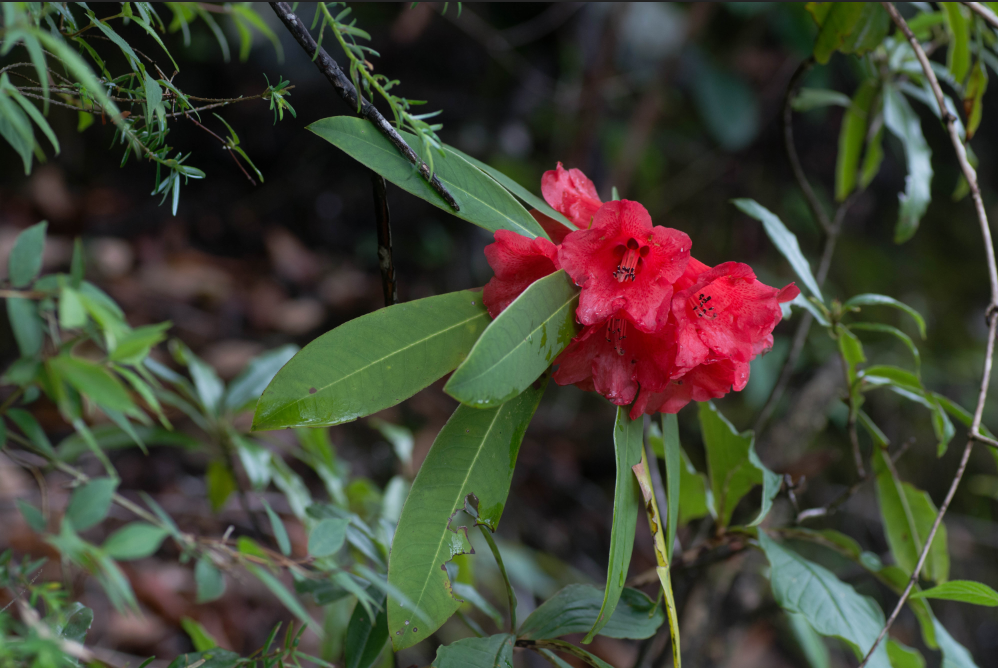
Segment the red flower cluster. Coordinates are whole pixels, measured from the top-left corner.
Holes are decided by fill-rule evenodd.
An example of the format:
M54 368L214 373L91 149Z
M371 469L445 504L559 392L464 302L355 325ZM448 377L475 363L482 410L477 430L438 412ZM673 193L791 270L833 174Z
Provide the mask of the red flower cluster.
M581 289L577 318L584 328L556 360L555 381L598 392L617 405L631 405L631 418L656 412L676 413L690 401L704 401L743 389L749 379L749 361L773 346L772 331L781 318L780 303L793 299L800 292L793 283L780 290L760 283L748 265L730 261L711 268L690 256L691 239L679 230L654 225L644 206L628 200L601 203L592 182L579 169L565 170L559 162L556 169L543 174L542 193L547 202L580 229L573 231L536 210L531 212L556 243L540 238L531 240L510 231L500 230L484 252L496 275L485 288L483 300L494 318L535 280L563 268Z

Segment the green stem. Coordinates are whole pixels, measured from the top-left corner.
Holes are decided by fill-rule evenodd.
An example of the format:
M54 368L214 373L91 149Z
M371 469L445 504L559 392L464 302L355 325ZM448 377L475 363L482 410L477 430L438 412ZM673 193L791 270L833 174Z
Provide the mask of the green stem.
M517 601L500 553L496 544L489 530L485 525L480 524L478 525L490 548L495 558L506 587L509 602L510 614L511 633L515 633L517 628L516 619L516 609Z

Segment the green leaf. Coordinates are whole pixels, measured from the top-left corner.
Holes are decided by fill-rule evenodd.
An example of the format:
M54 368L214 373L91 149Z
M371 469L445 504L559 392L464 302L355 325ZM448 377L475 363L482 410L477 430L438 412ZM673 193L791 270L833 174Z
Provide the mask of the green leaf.
M882 448L876 448L873 457L873 468L876 475L877 495L888 543L897 565L910 576L917 562L938 511L927 493L897 479L893 474ZM936 534L924 564L922 574L929 580L944 582L948 579L949 567L949 556L947 546L947 534L945 524L941 524Z
M531 238L546 236L542 228L517 200L494 180L445 147L443 156L436 153L431 157L435 175L445 185L460 206L460 211L454 211L446 202L399 152L397 148L368 121L353 117L339 116L319 120L307 128L399 187L458 217L491 231L507 229ZM430 156L419 139L404 131L399 133L410 147L428 164Z
M109 511L113 495L119 483L119 480L110 478L95 478L75 489L71 495L66 512L66 517L76 531L83 531L96 525L104 519Z
M135 412L136 408L127 391L120 381L102 366L81 358L60 355L50 359L48 363L63 378L80 393L101 405L125 413Z
M30 284L41 270L47 224L45 220L25 229L19 233L15 240L8 259L8 274L11 285L15 288L23 288Z
M162 528L143 522L133 522L116 531L104 541L102 548L111 558L121 561L139 559L151 556L157 551L169 532Z
M280 602L302 622L311 628L313 632L321 638L324 636L323 628L315 622L295 596L278 580L264 569L254 564L246 564L245 569L261 581L277 598Z
M690 461L685 452L681 448L680 452L682 464L680 468L680 475L679 518L678 523L683 526L692 520L706 516L710 511L707 498L709 493L708 482L703 474L699 473Z
M93 622L93 610L78 603L75 603L79 606L76 611L68 615L65 626L62 628L61 635L68 640L80 643L84 643L87 633Z
M679 437L677 414L662 414L662 421L663 446L666 474L667 506L667 518L665 542L668 562L671 564L679 516L682 493L682 450ZM658 465L654 461L651 465Z
M780 486L780 478L760 463L754 449L754 435L750 430L740 434L734 427L718 410L712 402L700 402L699 414L704 444L707 456L708 472L719 526L727 526L736 505L756 484L764 484L762 507L752 525L760 523L767 513Z
M529 646L536 650L551 662L560 667L569 665L553 655L552 650L573 656L590 666L594 668L614 668L610 664L581 648L566 641L553 639L545 639L547 640L532 641Z
M234 668L242 662L242 657L234 652L216 647L203 652L186 653L179 656L170 663L168 668L187 668L195 665L199 668Z
M937 619L932 618L936 639L943 656L942 668L978 668L971 655L964 647L953 638Z
M925 661L921 654L915 649L907 646L893 639L887 639L887 651L892 668L925 668Z
M108 355L111 361L127 364L138 365L148 356L151 348L166 338L166 332L171 326L170 321L157 324L139 327L129 331L117 339L116 348Z
M546 201L498 170L466 154L451 146L447 145L445 149L458 155L471 164L483 171L514 195L543 214L564 225L572 231L577 229L565 216L551 207Z
M898 339L906 345L913 356L917 375L920 365L920 355L918 350L911 338L907 334L892 326L880 323L873 323L862 322L858 323L850 323L849 329L855 331L873 331L892 335Z
M787 259L802 282L819 301L824 301L821 291L811 272L810 266L800 249L796 236L788 230L782 221L770 211L751 199L743 198L733 200L734 205L746 214L760 221L769 237L776 247Z
M879 87L879 81L875 79L868 79L859 86L843 117L838 142L838 149L836 166L835 193L836 201L843 202L855 188L857 180L857 172L867 132L871 104Z
M879 172L884 155L883 150L883 128L882 124L868 141L861 168L859 178L859 186L864 189L869 186Z
M852 103L848 96L838 91L803 87L798 90L791 103L792 108L796 111L803 112L826 106L841 106L848 109Z
M460 599L478 609L492 619L495 623L497 627L501 627L503 623L503 615L483 596L478 591L473 585L456 581L452 581L451 586L455 597Z
M239 412L248 408L258 400L260 396L278 372L299 350L298 345L289 344L266 352L252 359L244 370L232 381L227 390L223 402L223 409L230 412Z
M577 334L579 328L575 314L580 292L563 269L534 282L489 324L445 386L444 391L463 403L478 407L494 407L516 396L536 380Z
M973 581L963 580L953 580L923 591L912 593L911 598L930 598L956 601L991 607L998 607L998 592L984 584Z
M7 417L11 419L31 442L36 448L44 453L54 456L55 452L48 437L35 418L26 410L19 408L12 408L7 411Z
M914 235L931 199L931 183L933 175L931 160L931 152L923 136L919 118L902 94L893 86L888 85L883 88L884 98L884 122L887 129L901 141L905 151L907 170L905 192L899 195L900 208L894 239L896 243L903 243Z
M187 366L194 384L200 402L209 413L217 413L224 390L224 385L213 368L197 356L185 345L174 338L170 345L172 351L179 362Z
M141 426L135 426L134 431L144 444L180 447L190 450L203 448L201 441L189 435L164 429ZM105 424L96 426L90 431L102 450L118 450L136 445L133 437L115 425ZM57 446L56 453L60 461L71 463L81 455L89 451L89 446L80 435L74 433L63 439Z
M613 432L616 463L616 474L613 516L611 531L606 587L598 616L584 638L582 643L589 643L611 619L623 591L633 549L637 518L643 504L639 487L631 468L640 462L643 445L643 420L630 420L627 406L619 406Z
M202 556L197 562L194 572L197 592L196 603L201 604L216 600L223 595L226 585L224 575L214 564L208 556Z
M802 615L814 630L824 636L837 637L848 643L859 658L863 657L869 650L885 622L883 612L872 599L860 595L849 585L841 581L826 569L779 545L761 530L758 535L759 543L770 563L770 576L775 600L785 611ZM885 645L880 643L867 665L871 668L890 668Z
M356 605L347 626L344 646L345 668L372 668L388 641L388 631L386 597L382 595L379 599L379 612L373 621L363 605Z
M205 476L205 481L207 489L207 493L213 512L219 512L231 494L239 488L232 473L224 462L216 460L209 463Z
M347 528L350 522L346 519L332 518L325 518L315 525L309 537L308 548L310 555L314 557L326 557L335 554L342 546L345 541Z
M515 638L510 634L499 634L482 638L474 637L462 639L448 645L442 645L438 648L436 657L431 664L432 668L513 668L513 645Z
M809 624L804 616L800 614L787 612L786 614L793 634L806 658L811 668L831 668L830 658L828 649L824 642L814 629Z
M280 518L270 505L265 498L262 501L267 515L270 522L273 534L280 550L285 556L289 556L291 552L291 547L289 537L286 529Z
M204 627L204 626L192 618L185 616L181 618L181 626L190 638L196 651L201 652L213 649L218 646L218 642Z
M59 324L62 329L75 329L83 327L87 321L87 312L83 304L78 291L68 286L63 286L60 292L58 307Z
M838 341L838 345L841 355L847 366L848 378L851 389L857 377L856 366L866 361L866 359L861 341L844 325L838 324L835 329Z
M22 499L17 499L16 502L19 509L27 524L35 531L41 533L45 531L46 527L46 523L43 515L40 509Z
M940 2L944 11L951 39L947 53L947 67L955 80L960 84L964 82L970 69L970 31L967 19L963 13L959 2Z
M972 70L963 95L965 110L969 103L971 110L967 120L966 137L968 141L973 137L981 122L983 113L983 100L988 84L987 70L983 61L978 61ZM965 177L961 183L966 183Z
M821 13L814 13L816 21L821 17L819 34L816 39L813 56L818 63L826 64L835 51L861 55L879 45L887 34L891 19L882 8L874 3L814 3L821 6Z
M911 316L914 319L922 339L926 338L926 325L923 317L918 311L904 303L889 296L876 294L862 294L852 297L843 304L843 308L848 308L877 305L889 306L900 310Z
M921 393L923 388L921 382L915 374L900 368L888 365L877 365L868 367L861 372L860 377L869 384L874 386L885 385L890 385L902 388L917 393Z
M543 393L545 382L538 386L495 408L479 409L460 405L437 437L414 481L396 530L389 563L389 585L410 602L400 601L399 595L390 595L388 606L389 635L396 650L408 647L429 636L457 610L460 604L450 593L448 576L442 565L457 554L471 552L466 534L451 526L451 515L464 507L468 496L474 493L479 505L479 520L493 530L498 524L507 495L520 443Z
M278 372L257 405L253 426L256 430L274 429L292 426L323 426L351 421L394 405L416 393L455 368L465 357L490 320L478 291L462 291L390 306L352 320L311 342Z
M553 638L575 633L586 633L596 621L602 604L603 591L591 585L576 584L565 587L538 607L520 626L517 637L535 640ZM630 588L623 588L620 601L606 625L600 631L598 635L615 638L641 639L651 637L666 619L661 606L641 592Z
M7 314L19 350L22 357L34 357L41 351L43 340L43 327L41 318L38 312L37 303L31 300L19 297L11 297L6 300Z

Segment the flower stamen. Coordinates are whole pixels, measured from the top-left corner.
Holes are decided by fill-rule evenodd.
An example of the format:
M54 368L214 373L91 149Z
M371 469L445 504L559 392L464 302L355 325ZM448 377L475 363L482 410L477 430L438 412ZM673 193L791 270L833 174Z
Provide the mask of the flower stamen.
M627 321L622 318L612 318L608 320L606 336L606 341L613 344L614 350L621 356L625 354L622 341L626 338L626 329Z
M716 319L717 315L714 311L714 307L706 305L713 298L710 296L705 296L701 293L698 297L698 304L694 305L693 309L697 316L701 318L709 316L712 319Z
M628 240L620 262L617 266L613 276L621 283L627 280L634 281L636 276L636 270L642 256L647 254L647 247L639 249L639 244L634 238Z

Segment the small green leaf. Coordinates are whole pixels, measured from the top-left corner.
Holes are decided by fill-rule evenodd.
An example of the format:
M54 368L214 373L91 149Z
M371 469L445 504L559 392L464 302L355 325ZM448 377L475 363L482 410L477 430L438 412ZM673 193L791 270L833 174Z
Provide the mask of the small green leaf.
M915 649L907 646L893 639L887 639L887 650L892 668L925 668L925 661L921 654Z
M998 607L998 592L984 584L978 582L965 580L953 580L923 591L912 593L911 598L929 598L956 601L990 607Z
M901 141L905 152L907 167L905 192L899 195L900 208L894 239L896 243L903 243L913 236L931 200L931 183L933 175L931 160L931 152L923 136L919 118L902 94L894 86L888 85L883 87L884 95L884 123L886 128Z
M8 259L8 274L11 285L15 288L23 288L32 282L41 270L47 224L46 220L22 230L16 238Z
M40 509L27 502L22 499L17 499L16 502L19 509L27 524L35 531L41 533L45 531L46 527L46 523L43 515Z
M432 635L461 605L450 592L448 575L442 566L457 554L469 552L471 547L463 532L450 524L453 514L464 507L470 494L478 499L479 520L493 530L497 527L507 497L520 443L543 393L546 382L495 408L479 409L460 405L439 433L416 477L402 511L393 542L388 571L390 586L398 593L389 595L388 611L389 635L397 651Z
M196 601L199 604L210 602L218 599L223 595L226 585L224 576L208 556L202 556L197 562L194 573L197 592Z
M826 106L841 106L848 109L852 103L848 95L834 90L820 89L803 87L798 90L791 103L792 108L796 111L803 112Z
M143 326L129 331L119 338L115 348L108 357L112 361L127 364L138 365L147 357L151 348L166 338L166 331L171 325L170 321L153 325Z
M633 550L637 517L643 505L637 481L633 474L632 467L640 462L643 445L643 420L630 420L627 406L619 406L613 432L616 463L616 475L612 524L606 586L598 616L584 638L582 643L589 643L609 621L614 613L623 590Z
M102 366L81 358L60 355L50 359L49 363L54 370L79 392L103 406L125 413L134 412L136 408L127 391L120 381Z
M7 314L19 350L22 357L34 357L41 351L43 340L43 327L41 318L35 301L19 297L11 297L6 300Z
M690 521L708 515L711 511L708 501L709 487L708 482L703 474L699 473L693 465L684 451L680 449L681 460L680 473L679 519L677 524L684 525Z
M61 632L61 635L68 640L83 644L87 633L93 622L93 609L77 604L79 608L68 616L66 623Z
M285 586L266 570L254 564L246 564L246 569L266 586L278 599L281 603L301 621L310 627L313 632L321 638L325 636L322 627L315 622L295 596Z
M518 637L536 640L554 638L575 633L584 633L590 629L598 617L603 598L603 591L591 585L569 585L547 600L525 619L518 632ZM620 601L606 625L600 631L598 635L615 638L641 639L651 637L664 622L665 616L661 606L641 592L630 588L623 588Z
M843 117L839 136L836 168L835 193L836 201L843 202L855 188L861 153L866 138L871 104L879 87L879 81L875 79L868 79L859 86Z
M810 625L804 616L797 613L790 613L786 613L793 634L806 658L811 668L831 668L830 658L828 649L821 637Z
M876 294L862 294L852 297L843 304L843 308L851 308L860 306L879 305L889 306L903 311L913 318L923 339L926 337L926 325L923 317L918 311L904 303L889 296Z
M388 629L386 599L382 594L379 599L379 612L373 621L364 606L356 605L349 621L344 642L344 650L345 668L372 668L388 641Z
M7 417L11 419L36 448L49 455L54 456L55 452L48 437L35 418L26 410L19 408L12 408L7 411Z
M962 11L961 3L955 2L940 2L946 17L946 21L952 40L947 51L947 67L957 83L962 84L966 78L970 68L970 31L967 19Z
M795 235L789 231L782 221L776 215L753 200L743 198L733 200L734 205L746 214L762 223L767 234L776 247L787 259L802 282L819 301L824 301L821 291L811 272L810 265L802 253Z
M308 546L309 554L314 557L326 557L334 554L341 549L345 541L347 528L350 524L348 519L326 518L315 525L309 537Z
M851 323L848 328L852 331L873 331L892 335L906 345L911 353L914 359L917 374L920 367L920 355L918 349L912 340L907 334L892 326L880 323L874 323L861 322L857 323Z
M181 626L190 638L196 651L201 652L213 649L218 646L218 642L204 627L204 626L192 618L185 616L181 618Z
M139 559L151 556L157 551L163 541L169 533L165 529L143 522L133 522L119 529L106 539L102 548L111 558L121 561Z
M432 161L435 175L449 190L460 206L460 211L455 211L427 182L414 166L399 153L398 149L367 120L353 117L339 116L319 120L307 128L399 187L458 217L493 232L498 229L507 229L531 238L546 236L542 228L517 200L494 180L445 147L445 155L433 154ZM429 154L418 138L402 130L400 135L424 162L429 162Z
M462 639L448 645L442 645L438 648L436 656L430 668L512 668L513 662L513 644L516 638L510 634L500 634L481 638L475 637Z
M77 531L83 531L96 525L104 519L109 511L113 495L119 483L117 479L105 478L95 478L75 489L71 495L66 512L66 518L72 523L72 527Z
M972 70L964 92L964 107L969 106L971 110L967 120L966 137L968 141L973 137L981 122L983 113L983 100L988 84L988 76L984 61L978 61Z
M286 529L280 518L270 505L265 498L262 501L267 515L271 525L274 536L280 550L285 556L289 556L291 552L291 547L289 537Z
M216 460L209 463L205 476L205 481L207 489L207 493L213 512L219 512L231 494L238 489L237 482L228 467L224 462Z
M490 323L444 387L444 391L463 403L478 407L493 407L515 397L537 379L570 342L579 330L575 314L580 292L563 269L534 282Z
M859 184L860 188L867 188L879 172L884 155L883 148L883 136L884 134L882 124L867 143L866 151L864 155L859 177Z
M225 394L223 405L224 410L231 412L239 412L246 409L256 402L277 373L298 351L299 347L293 343L268 351L252 359L247 366L230 384Z
M216 647L202 652L185 653L179 656L170 663L168 668L187 668L191 666L197 666L197 668L235 668L244 660L241 656L234 652Z
M171 349L179 362L187 366L194 384L199 400L207 411L211 413L217 413L224 390L224 385L213 368L197 356L186 346L174 338L171 342Z
M350 321L312 341L279 371L263 394L257 406L253 426L257 431L292 426L319 426L343 423L372 414L406 399L452 370L463 360L490 320L479 291L462 291L390 306Z
M727 526L736 505L756 484L764 484L762 507L753 525L762 522L780 486L779 476L762 465L755 454L754 445L754 434L750 431L739 433L734 427L718 410L712 402L700 402L699 407L700 424L707 456L709 478L719 526Z
M61 290L58 307L59 321L60 326L64 329L75 329L83 327L87 321L87 313L81 299L78 291L68 286L64 286Z

